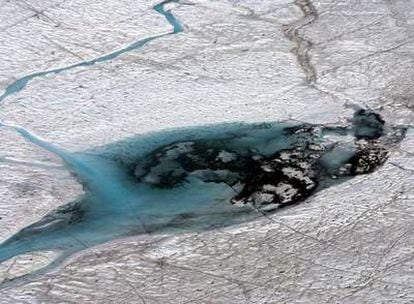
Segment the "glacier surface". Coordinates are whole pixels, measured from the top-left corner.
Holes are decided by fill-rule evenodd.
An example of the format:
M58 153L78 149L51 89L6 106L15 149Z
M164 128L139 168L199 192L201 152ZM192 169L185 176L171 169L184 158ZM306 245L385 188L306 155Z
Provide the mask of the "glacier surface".
M344 2L299 0L247 1L174 1L151 5L144 1L21 1L13 2L2 0L0 59L1 121L6 127L1 128L0 237L5 240L59 208L85 194L75 170L70 171L55 151L46 151L21 137L22 132L51 147L73 152L97 150L104 155L130 155L134 144L112 145L128 138L167 129L220 123L285 121L325 126L347 126L356 108L371 109L381 114L387 125L408 130L399 145L390 145L388 160L373 173L355 177L322 189L302 203L273 214L260 214L256 220L216 229L178 234L145 234L127 237L83 250L62 261L49 247L23 253L0 264L3 281L0 303L110 303L164 303L175 301L186 303L356 303L407 303L413 300L413 172L414 139L413 134L413 42L411 34L414 25L413 4L403 0L353 1ZM56 260L60 262L52 272L13 284L13 278L33 273ZM339 157L326 157L325 162L333 165ZM338 142L338 135L329 134L331 142Z

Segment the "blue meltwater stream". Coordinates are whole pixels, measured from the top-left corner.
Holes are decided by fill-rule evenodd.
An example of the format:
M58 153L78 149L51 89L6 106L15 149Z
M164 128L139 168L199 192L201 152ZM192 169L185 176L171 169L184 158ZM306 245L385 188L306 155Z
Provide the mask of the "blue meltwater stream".
M316 191L359 174L371 172L385 161L388 154L386 150L376 149L376 143L386 138L384 122L378 114L360 109L355 113L350 126L324 126L307 124L279 123L246 124L240 123L203 126L166 131L135 137L84 152L70 152L37 136L21 126L0 122L0 127L13 129L28 141L61 158L80 183L84 186L85 192L83 196L56 209L40 220L24 228L0 244L0 263L16 256L39 251L54 251L61 254L46 267L10 281L2 282L3 286L30 279L51 270L72 254L89 247L121 237L152 233L173 233L204 230L241 223L304 200ZM10 85L0 99L23 90L30 80L50 74L57 74L77 67L88 66L113 59L127 52L140 48L152 40L165 36L182 32L184 27L173 14L165 9L166 4L178 1L165 1L153 7L173 26L173 31L139 40L120 50L103 56L66 67L28 75ZM330 139L331 134L336 138L334 142ZM363 159L364 167L358 166Z
M121 49L115 51L90 60L84 61L70 65L66 67L57 68L31 74L23 77L15 81L7 87L2 95L0 95L0 102L9 96L23 90L32 79L53 74L57 74L80 67L86 67L114 59L126 53L140 48L153 40L169 35L176 34L183 32L183 27L179 20L169 11L164 9L166 4L178 2L178 0L168 0L154 6L154 10L165 17L168 22L173 26L173 31L152 36L136 41Z

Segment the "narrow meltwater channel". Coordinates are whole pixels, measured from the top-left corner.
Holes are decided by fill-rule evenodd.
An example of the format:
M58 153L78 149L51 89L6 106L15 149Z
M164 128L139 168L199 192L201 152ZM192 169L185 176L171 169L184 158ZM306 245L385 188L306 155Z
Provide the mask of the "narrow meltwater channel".
M23 90L31 80L53 74L57 74L80 67L87 67L114 59L124 54L140 48L144 46L148 43L156 39L169 35L177 34L183 31L183 26L179 20L169 11L165 9L165 5L172 3L178 3L180 0L166 0L154 6L153 9L160 14L163 15L173 28L172 32L163 33L141 39L132 43L125 47L120 49L93 59L87 60L64 67L34 73L23 77L15 81L6 88L2 95L0 95L0 103L9 96L19 92Z

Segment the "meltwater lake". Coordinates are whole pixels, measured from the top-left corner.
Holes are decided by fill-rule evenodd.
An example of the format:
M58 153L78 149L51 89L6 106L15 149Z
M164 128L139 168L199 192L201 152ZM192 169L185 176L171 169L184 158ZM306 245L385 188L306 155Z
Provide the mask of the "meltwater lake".
M201 126L172 130L134 137L102 147L83 152L71 152L38 137L20 126L2 124L2 127L12 128L27 140L61 158L67 167L84 187L84 195L76 200L63 205L40 220L22 229L0 245L0 262L18 255L41 251L56 251L61 255L45 268L35 271L32 275L44 273L72 254L98 244L122 237L142 234L194 232L242 223L269 214L287 206L298 204L316 192L360 174L370 173L386 161L391 146L398 143L404 136L405 129L388 127L378 114L363 109L356 111L349 125L329 126L284 122L249 124L238 123Z

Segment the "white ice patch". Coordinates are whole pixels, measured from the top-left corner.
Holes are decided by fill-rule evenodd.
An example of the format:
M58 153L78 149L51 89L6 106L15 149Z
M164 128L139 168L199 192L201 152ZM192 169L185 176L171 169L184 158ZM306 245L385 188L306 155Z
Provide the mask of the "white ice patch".
M279 206L279 204L273 203L265 205L262 207L261 208L262 211L267 211L265 212L271 211L278 208Z
M283 168L282 171L285 175L291 178L295 178L299 180L304 182L307 186L306 188L308 189L312 186L314 185L314 181L308 176L304 174L305 173L297 169L290 167L285 167L287 168Z
M264 170L266 172L274 172L274 170L271 166L267 165L263 165L261 166L262 170Z
M275 192L277 191L277 187L275 185L269 184L264 184L262 190L263 188L263 191Z
M286 152L281 152L279 157L281 158L279 159L286 160L290 159L290 154Z
M273 201L275 196L275 195L271 193L255 192L252 197L255 203L258 204L269 203Z
M146 175L143 179L144 182L151 184L157 184L161 181L160 180L159 176L153 174L150 174Z
M232 161L236 159L238 159L237 158L236 154L230 152L224 151L220 151L220 152L217 157L218 160L220 160L225 163Z
M316 151L320 151L324 150L322 146L315 144L311 144L307 147L310 149Z
M281 182L277 185L276 189L276 193L279 197L282 204L283 203L293 200L291 199L296 195L298 191L292 185L282 182Z

